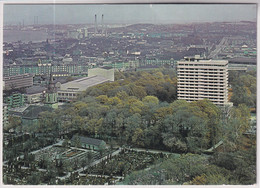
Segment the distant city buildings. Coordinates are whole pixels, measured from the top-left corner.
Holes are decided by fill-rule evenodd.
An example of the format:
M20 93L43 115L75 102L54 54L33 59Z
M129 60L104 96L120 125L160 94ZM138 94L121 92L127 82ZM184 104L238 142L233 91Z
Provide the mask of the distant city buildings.
M211 23L175 24L160 25L154 24L105 24L105 16L97 13L93 19L93 23L84 25L78 24L56 25L55 29L49 25L37 25L37 27L24 26L19 34L29 33L27 40L16 39L17 26L5 26L7 32L12 33L11 40L4 38L3 52L4 100L9 109L23 107L27 104L34 104L41 105L45 102L49 104L55 101L65 102L73 100L81 92L94 85L115 80L114 71L134 71L158 68L171 68L175 70L178 63L178 98L191 101L208 98L216 104L221 105L227 102L226 95L227 84L222 76L229 71L248 71L256 69L256 22L222 23ZM51 73L57 90L57 96L48 89L49 77ZM223 59L221 60L204 60L200 58L192 58L180 59L195 55L196 53L205 58ZM45 36L36 35L35 40L30 35L35 32ZM228 69L224 63L229 62ZM42 40L36 43L36 39Z
M198 56L194 57L185 57L185 59L177 62L178 84L178 89L177 91L178 99L182 99L188 101L188 102L200 100L204 99L208 99L214 103L214 104L222 106L228 103L228 60L206 60L202 59Z
M89 65L87 64L83 64L71 63L67 64L63 63L56 64L48 63L43 63L33 64L33 63L29 65L26 64L18 65L11 64L13 65L4 65L3 69L3 73L4 77L6 77L24 74L43 75L48 75L52 72L54 72L58 74L87 74L87 69L88 71Z

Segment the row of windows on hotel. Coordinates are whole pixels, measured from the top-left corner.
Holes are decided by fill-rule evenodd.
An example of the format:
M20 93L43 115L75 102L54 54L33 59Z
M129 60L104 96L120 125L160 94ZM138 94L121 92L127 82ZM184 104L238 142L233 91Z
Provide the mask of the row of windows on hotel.
M178 74L185 74L183 73L188 74L190 74L188 75L193 74L198 75L200 73L196 72L192 71L193 72L179 71ZM221 72L217 72L213 71L214 72L202 72L202 74L218 74L222 75L225 73Z
M198 64L200 63L193 64L179 63L178 62L178 66L201 66L206 67L210 66L213 67L211 66L216 67L223 67L227 66L227 64L223 65L219 64L212 65L214 64L205 64L207 63L203 64Z
M189 98L184 98L184 100L188 101L186 102L191 102L197 100L199 99L195 98L191 100L187 99ZM216 101L212 100L216 103L214 104L219 104L223 105L225 103L222 101Z
M178 70L183 70L187 71L191 70L200 71L225 71L225 68L219 69L215 69L201 68L178 68Z
M219 88L223 87L224 89L225 85L221 84L211 85L204 85L198 86L197 84L193 85L195 84L186 84L188 85L180 84L182 85L178 85L178 88L182 86L185 86L185 88L189 87L190 88L195 87L195 89L200 89L198 88L206 90L205 89L213 90L213 88L208 88L211 87Z
M200 88L204 90L202 91L205 93L215 93L224 92L224 89L223 88L215 89L209 89ZM197 90L201 89L197 87L188 87L190 88L184 87L178 87L178 91L187 91L185 90L189 91L193 89L195 89L195 91L202 92Z
M212 83L215 84L220 84L218 83L224 84L224 79L214 80L205 80L207 81L203 80L204 83L199 82L200 81L191 81L187 79L188 80L179 80L179 83L185 83L185 82L189 83L193 83L204 84L205 83L206 84Z
M181 79L195 79L193 80L201 79L214 78L214 80L215 80L223 78L228 78L228 76L218 75L214 75L216 76L212 75L211 76L205 75L195 75L181 74L183 75L178 75L178 78Z
M180 100L182 98L183 99L187 98L190 99L194 99L205 98L206 99L207 98L211 100L215 100L219 101L220 100L224 100L224 99L223 95L221 98L219 98L216 96L209 97L208 95L208 97L206 96L201 97L201 94L200 96L190 95L187 96L187 95L183 96L180 96Z
M198 84L202 84L206 83L204 84L215 83L227 83L225 82L229 80L225 79L220 79L216 80L216 79L211 80L195 79L180 79L179 78L178 83L183 84L187 83Z
M222 94L220 96L218 92L217 96L216 94L208 94L210 93L206 94L202 94L194 93L189 93L191 94L186 94L186 96L198 96L196 97L200 96L204 96L213 97L223 98L224 100L224 93L220 93ZM179 94L181 95L183 91L181 92L180 90Z

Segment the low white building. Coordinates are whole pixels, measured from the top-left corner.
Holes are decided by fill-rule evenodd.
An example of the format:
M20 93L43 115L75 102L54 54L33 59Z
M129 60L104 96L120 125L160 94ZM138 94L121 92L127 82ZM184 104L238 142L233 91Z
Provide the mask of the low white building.
M70 101L76 98L79 93L86 90L87 88L103 83L111 81L111 80L101 76L98 76L94 75L96 76L86 77L82 78L65 83L60 85L60 86L58 89L58 101Z
M96 76L101 76L108 79L110 81L114 81L114 71L113 67L105 66L101 67L99 67L91 69L88 70L88 75L89 77Z

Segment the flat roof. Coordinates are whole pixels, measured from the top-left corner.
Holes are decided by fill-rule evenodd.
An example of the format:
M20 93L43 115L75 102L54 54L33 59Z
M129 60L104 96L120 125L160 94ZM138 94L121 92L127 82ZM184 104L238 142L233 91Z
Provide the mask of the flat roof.
M226 60L215 60L209 59L211 60L197 60L193 61L181 60L176 63L181 63L196 64L209 64L220 65L224 65L228 64L228 61Z
M90 77L85 77L69 82L62 84L61 85L60 89L57 91L75 91L77 92L86 90L89 87L94 86L98 84L104 83L109 81L110 80L101 76L92 76Z

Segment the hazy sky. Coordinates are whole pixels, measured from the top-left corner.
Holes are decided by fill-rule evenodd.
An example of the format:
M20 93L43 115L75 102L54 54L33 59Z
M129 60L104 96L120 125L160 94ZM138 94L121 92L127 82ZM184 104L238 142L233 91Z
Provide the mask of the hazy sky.
M39 24L50 24L54 23L59 24L82 23L94 23L94 15L97 14L97 18L99 25L101 22L101 15L104 14L104 22L107 23L176 23L184 22L227 21L256 21L257 11L256 5L245 4L241 5L235 4L222 4L224 5L217 4L213 5L205 4L170 4L151 5L148 4L144 5L55 5L4 5L4 24L17 24L24 21L24 25L33 24L34 20L34 16L38 16L38 20Z

